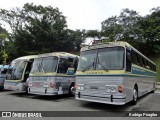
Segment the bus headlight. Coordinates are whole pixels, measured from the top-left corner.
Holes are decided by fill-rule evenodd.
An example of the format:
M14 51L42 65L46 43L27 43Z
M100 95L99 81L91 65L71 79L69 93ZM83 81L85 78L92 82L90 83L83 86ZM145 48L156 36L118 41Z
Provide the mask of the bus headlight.
M84 89L84 84L77 84L77 90L79 90L83 91Z
M106 92L117 92L117 86L113 85L106 85Z

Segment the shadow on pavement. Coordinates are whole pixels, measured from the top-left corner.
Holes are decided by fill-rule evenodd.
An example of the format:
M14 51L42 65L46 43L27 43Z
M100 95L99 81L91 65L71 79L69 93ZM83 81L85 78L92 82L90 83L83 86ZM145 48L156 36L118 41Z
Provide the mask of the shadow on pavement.
M81 106L92 109L97 110L101 110L110 112L114 112L115 110L115 112L120 111L118 112L123 111L121 112L128 111L126 112L131 111L144 111L139 107L143 104L145 104L143 101L146 97L150 95L154 95L152 92L151 94L149 93L139 98L136 105L132 105L131 102L127 103L124 105L115 105L107 104L92 102L81 102Z
M141 97L140 97L136 105L131 105L130 102L124 105L114 105L99 103L92 102L82 101L75 100L73 103L73 105L77 105L77 107L81 107L89 109L96 111L106 111L110 113L111 111L111 113L124 114L125 117L128 113L129 112L134 111L136 112L141 111L145 111L149 110L145 107L145 104L147 104L148 95L149 96L155 95L155 93L150 93L145 95ZM15 93L10 93L7 95L12 95L17 97L21 97L29 99L36 99L38 103L38 100L46 101L57 102L62 102L66 100L74 100L74 97L72 97L66 94L66 95L49 96L38 95L28 94L27 94L23 92L13 92Z
M0 90L0 92L8 92L12 90L8 90L2 89L4 90Z
M11 93L8 95L13 95L17 97L21 97L31 99L43 100L47 101L51 101L58 102L65 99L74 99L74 97L71 97L71 96L67 94L61 95L52 96L40 95L28 94L24 92L13 92L15 93Z

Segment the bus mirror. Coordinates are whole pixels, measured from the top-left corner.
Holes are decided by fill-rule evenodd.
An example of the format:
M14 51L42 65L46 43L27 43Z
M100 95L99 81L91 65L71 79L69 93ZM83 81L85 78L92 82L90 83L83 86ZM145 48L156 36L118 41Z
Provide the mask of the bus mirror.
M68 68L67 73L65 74L70 75L74 75L74 68Z

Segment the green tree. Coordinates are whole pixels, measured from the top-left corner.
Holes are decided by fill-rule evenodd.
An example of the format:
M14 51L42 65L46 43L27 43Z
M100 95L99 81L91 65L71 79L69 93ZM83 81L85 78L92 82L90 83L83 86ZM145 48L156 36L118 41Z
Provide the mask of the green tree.
M136 11L132 10L130 10L126 8L122 10L119 16L113 16L109 18L102 22L102 31L101 31L103 36L108 37L106 38L112 41L118 40L122 40L127 41L129 42L133 40L136 40L137 36L137 34L135 32L136 27L135 25L141 18L141 17Z
M86 34L85 32L86 36L85 34L86 37L99 38L100 40L101 36L101 33L97 30L87 30Z
M0 26L0 61L1 65L3 62L5 64L7 60L8 56L8 54L6 52L6 40L8 36L8 32Z
M50 6L46 7L44 7L40 5L39 6L27 3L22 7L24 8L16 8L8 11L8 10L1 9L0 11L1 17L0 16L1 19L9 24L12 30L12 38L14 43L15 49L14 47L15 55L16 57L21 56L29 54L35 54L48 52L59 51L69 51L70 49L71 42L68 42L66 38L68 38L68 34L66 20L65 16L63 16L62 12L60 12L58 8L54 8ZM65 45L66 47L63 46Z
M153 8L151 11L151 14L143 17L143 19L139 20L137 23L137 31L139 31L139 34L137 33L140 37L141 35L141 45L139 45L139 50L143 51L144 54L151 55L160 54L160 9L158 6L157 8Z
M68 29L67 31L68 33L67 42L69 43L68 46L69 44L68 48L70 48L70 51L77 52L81 51L80 50L81 43L84 42L84 41L86 37L86 33L85 32L87 31L83 30L74 30L76 31Z

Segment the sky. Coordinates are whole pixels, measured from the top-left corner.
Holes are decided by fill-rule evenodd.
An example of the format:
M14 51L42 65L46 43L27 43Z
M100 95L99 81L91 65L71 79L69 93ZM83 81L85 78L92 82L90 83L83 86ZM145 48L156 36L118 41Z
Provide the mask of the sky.
M5 9L9 9L17 7L23 7L24 4L28 2L28 3L32 3L36 5L50 6L54 7L52 8L58 7L61 12L62 12L65 17L66 15L67 24L69 29L73 29L74 30L78 29L97 30L101 30L101 22L112 16L117 15L119 15L122 9L127 8L134 10L135 10L140 13L139 14L144 16L145 15L150 14L150 11L152 8L160 6L160 0L1 0L0 7L0 8Z

